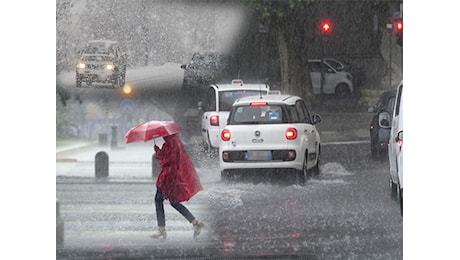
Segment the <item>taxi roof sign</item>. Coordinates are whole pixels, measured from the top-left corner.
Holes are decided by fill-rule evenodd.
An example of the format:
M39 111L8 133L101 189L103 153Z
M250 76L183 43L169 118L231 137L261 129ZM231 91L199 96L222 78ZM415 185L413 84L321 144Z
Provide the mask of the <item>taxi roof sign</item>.
M232 84L239 84L243 85L243 80L241 79L233 79L232 82Z

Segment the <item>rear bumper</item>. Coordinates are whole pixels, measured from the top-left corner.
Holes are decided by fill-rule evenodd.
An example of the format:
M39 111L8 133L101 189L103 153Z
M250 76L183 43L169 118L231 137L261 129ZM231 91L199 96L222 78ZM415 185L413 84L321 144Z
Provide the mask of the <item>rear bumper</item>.
M273 169L286 169L303 170L303 158L298 156L293 160L289 161L277 160L253 160L255 161L249 160L237 160L233 161L225 162L222 157L222 153L219 154L220 168L221 171L226 170L232 170L255 169L264 169L268 170Z

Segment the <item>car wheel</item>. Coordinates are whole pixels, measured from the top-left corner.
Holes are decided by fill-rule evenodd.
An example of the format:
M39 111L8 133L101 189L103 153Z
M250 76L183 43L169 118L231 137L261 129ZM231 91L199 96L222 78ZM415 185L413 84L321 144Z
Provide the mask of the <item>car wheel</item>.
M377 149L375 143L371 137L371 142L370 146L371 152L371 157L375 159L377 156Z
M403 215L403 189L399 189L399 197L400 211L402 217Z
M350 98L351 96L350 90L346 84L344 83L340 83L336 88L335 93L338 98L343 99Z
M320 152L318 152L316 164L312 169L310 169L311 176L318 176L320 173L319 165L320 163Z
M296 175L297 179L297 183L301 185L305 185L308 178L307 161L307 152L304 157L302 169L296 172L298 173Z
M225 182L229 182L230 180L230 172L225 170L222 170L221 173L221 180Z
M398 190L397 185L393 182L391 178L389 178L390 190L391 199L395 200L396 202L398 195Z

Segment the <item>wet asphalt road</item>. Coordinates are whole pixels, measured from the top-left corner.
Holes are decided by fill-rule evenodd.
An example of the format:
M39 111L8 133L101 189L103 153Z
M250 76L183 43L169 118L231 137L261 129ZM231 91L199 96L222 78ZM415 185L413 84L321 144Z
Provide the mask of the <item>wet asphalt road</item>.
M288 259L403 259L403 223L398 204L390 198L388 179L388 163L385 157L380 160L371 159L367 133L371 115L366 113L344 114L340 110L319 112L324 120L318 125L323 141L320 175L309 180L305 186L297 185L291 176L284 174L257 176L244 176L231 183L221 182L216 156L202 153L200 146L191 144L188 148L205 189L185 204L196 217L207 224L197 239L192 238L192 226L170 206L165 205L168 238L164 240L152 240L148 236L156 226L155 212L153 201L155 191L151 160L151 146L133 146L122 147L110 154L110 178L94 178L94 156L99 148L86 152L65 154L61 161L57 161L56 192L60 207L60 216L64 223L64 243L57 246L56 259L255 259L259 258ZM184 109L183 100L175 98L181 82L181 71L174 67L172 71L175 76L161 77L155 74L157 70L152 70L152 79L141 80L133 74L128 74L128 81L133 82L136 91L131 98L135 104L135 111L127 111L138 118L128 118L118 125L119 135L134 124L149 119L166 120L179 108ZM71 78L68 85L61 83L84 102L75 106L79 113L98 120L107 116L110 120L125 113L121 105L123 98L119 92L91 89L75 90ZM168 83L154 84L164 78L168 79ZM95 127L88 135L94 135L98 133ZM125 160L128 155L134 159Z
M403 259L403 221L397 203L390 198L387 176L388 164L386 160L371 160L368 143L324 145L322 152L321 175L309 180L305 186L298 185L287 175L246 176L229 183L221 181L215 157L202 154L199 146L188 146L205 189L185 204L195 216L207 223L203 232L197 239L193 239L191 225L178 213L166 204L166 215L168 236L166 240L152 240L147 236L156 226L155 213L153 204L154 188L154 177L118 178L69 177L56 176L56 193L61 205L61 215L65 223L64 245L57 248L57 259L129 259L220 258L269 258L282 259L291 258L314 259ZM150 165L125 163L121 168L127 171L144 168L149 169Z

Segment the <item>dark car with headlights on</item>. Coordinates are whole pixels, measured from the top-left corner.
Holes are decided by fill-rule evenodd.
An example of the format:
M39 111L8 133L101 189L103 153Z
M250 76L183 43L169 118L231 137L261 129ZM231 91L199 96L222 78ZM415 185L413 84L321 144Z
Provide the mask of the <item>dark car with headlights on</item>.
M387 155L388 151L388 144L390 136L391 126L391 115L395 102L396 90L387 90L381 94L378 101L376 105L369 107L368 112L374 113L369 127L370 135L370 143L371 153L372 157L376 158L382 155Z
M118 42L107 40L95 40L93 41L89 41L79 53L78 61L76 67L76 86L80 88L84 82L88 86L106 87L108 86L114 88L122 87L125 83L126 67L126 54L122 52Z

